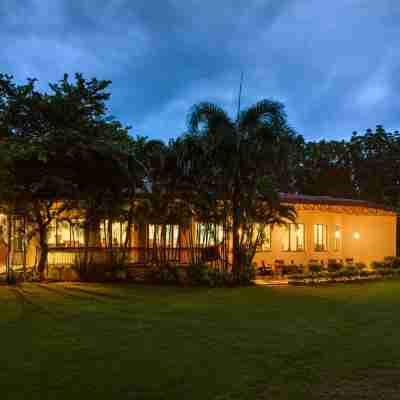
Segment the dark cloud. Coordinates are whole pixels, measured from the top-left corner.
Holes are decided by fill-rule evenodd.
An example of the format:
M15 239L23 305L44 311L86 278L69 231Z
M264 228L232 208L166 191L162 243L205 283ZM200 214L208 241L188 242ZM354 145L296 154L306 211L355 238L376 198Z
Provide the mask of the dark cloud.
M348 137L353 130L362 130L382 122L388 129L400 128L400 104L397 93L400 89L400 56L397 52L400 39L400 3L396 0L340 0L333 2L314 0L180 1L110 0L106 2L91 1L21 0L0 0L0 33L3 41L0 51L1 71L14 74L18 81L34 75L44 84L61 78L64 72L82 72L87 76L113 80L110 111L124 123L133 126L132 133L167 139L184 131L186 113L193 103L204 100L216 101L234 113L240 71L245 73L243 104L249 105L263 98L272 98L285 104L291 125L308 139Z

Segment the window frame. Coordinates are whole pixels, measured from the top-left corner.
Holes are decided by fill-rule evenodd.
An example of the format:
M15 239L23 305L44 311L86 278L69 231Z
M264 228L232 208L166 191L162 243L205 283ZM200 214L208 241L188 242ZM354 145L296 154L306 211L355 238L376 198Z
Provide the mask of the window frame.
M306 236L305 231L305 224L303 223L289 223L284 226L285 232L284 230L284 234L288 233L288 248L286 249L283 248L283 243L281 244L281 248L283 252L305 252L306 246L305 240ZM299 226L302 226L302 241L303 245L302 248L298 248L298 239L297 239L296 240L296 247L297 248L293 249L291 241L292 234L291 230L293 226L296 230L295 234L297 238L297 232Z
M148 247L154 247L154 241L156 241L156 245L161 248L180 248L181 228L179 224L147 224L147 230L146 228L147 237L147 241ZM162 232L163 225L165 228L164 233L165 237L161 237L161 232L160 236L155 239L154 238L156 230L155 227ZM170 227L172 227L172 241L170 235L171 235L171 231ZM152 238L150 232L153 231ZM169 244L172 242L172 246Z
M222 245L224 241L224 226L221 224L216 224L200 222L197 222L195 228L195 236L196 234L195 241L195 246L200 247L213 247ZM206 226L209 225L215 230L213 238L211 233L208 243L205 243L205 240L201 240L203 239L206 233ZM197 232L199 232L199 236L197 241Z
M54 242L49 242L49 231L47 237L47 244L49 249L58 248L79 248L84 247L84 228L78 225L83 223L83 219L75 218L70 219L66 219L62 220L56 219L52 220L48 227L55 230L54 236L55 240ZM68 232L69 240L64 242L59 241L59 234L60 226L63 222L68 224ZM82 236L83 241L80 241L80 233ZM75 229L76 229L78 233L75 237ZM65 242L69 242L69 245L65 245Z
M313 225L313 231L314 239L313 237L314 252L327 252L328 250L328 225L326 224L318 223Z
M128 232L127 233L128 221L121 221L115 220L111 222L111 228L112 248L123 248L125 245L126 239ZM107 247L110 233L109 230L109 225L110 223L108 219L103 219L100 223L99 231L100 239L100 243L102 247ZM116 242L114 242L115 233L118 237ZM115 228L117 228L117 232L115 232ZM127 244L130 244L129 240Z
M264 225L264 229L263 230L265 235L265 233L268 228L268 236L265 237L263 241L260 245L256 246L256 251L259 252L268 252L272 251L272 228L270 224L261 224L257 223L256 225L255 223L255 231L253 231L253 235L258 235L258 228L260 225Z
M333 249L335 252L339 252L341 250L342 242L342 230L340 225L339 224L335 224L334 227L334 245Z

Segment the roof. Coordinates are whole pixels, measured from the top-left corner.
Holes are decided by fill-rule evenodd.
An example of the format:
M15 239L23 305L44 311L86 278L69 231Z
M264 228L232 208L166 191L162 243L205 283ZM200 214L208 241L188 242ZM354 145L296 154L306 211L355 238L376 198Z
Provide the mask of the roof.
M343 198L328 196L314 196L299 194L284 193L280 193L281 198L282 202L286 203L303 204L316 204L333 205L337 205L359 207L363 207L391 211L396 212L393 208L380 204L363 200L357 200L353 199Z

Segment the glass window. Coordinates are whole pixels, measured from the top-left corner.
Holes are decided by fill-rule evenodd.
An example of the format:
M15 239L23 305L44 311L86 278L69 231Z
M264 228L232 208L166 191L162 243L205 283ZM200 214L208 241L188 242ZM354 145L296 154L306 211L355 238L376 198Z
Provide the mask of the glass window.
M304 229L304 224L296 224L290 223L292 224L288 224L282 228L282 251L304 251L305 246Z
M222 225L211 224L203 223L197 223L197 233L196 231L197 238L197 244L200 246L214 246L218 245L222 243L224 238L224 230Z
M338 251L340 250L341 242L341 230L339 225L335 225L334 240L334 251Z
M83 220L75 219L71 220L53 220L48 227L47 238L48 245L51 247L80 247L84 245L84 231Z
M8 219L6 215L2 214L0 214L0 245L7 245L8 243Z
M148 232L149 246L151 247L155 241L158 246L173 247L177 247L179 238L179 225L173 225L169 224L165 225L157 225L149 224L148 228Z
M314 250L317 251L326 251L327 249L327 225L323 224L315 224L314 227Z
M271 226L269 225L259 224L255 224L253 228L253 238L254 244L257 240L257 250L260 251L266 251L271 250Z
M127 232L127 225L128 225L126 221L115 221L110 224L108 220L103 220L100 225L100 239L102 246L106 247L110 246L111 243L113 247L120 247L124 246L126 242Z
M16 251L23 251L24 247L25 226L24 222L24 218L20 217L16 217L13 221L13 227L12 248Z

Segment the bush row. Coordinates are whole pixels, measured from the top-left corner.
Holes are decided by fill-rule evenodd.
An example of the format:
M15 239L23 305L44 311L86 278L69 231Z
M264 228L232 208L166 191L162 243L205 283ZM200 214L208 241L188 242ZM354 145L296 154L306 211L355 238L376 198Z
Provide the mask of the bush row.
M310 265L307 273L293 274L289 276L289 283L297 284L337 282L372 279L380 279L386 277L391 277L400 276L400 257L386 257L383 261L373 262L370 269L363 263L358 263L350 265L335 264L330 266L325 270L323 270L321 265Z
M171 264L165 264L161 265L157 264L133 267L119 263L92 263L85 265L81 264L79 265L54 267L50 267L45 277L50 281L74 281L97 282L120 282L131 281L152 284L186 285L199 286L220 287L225 286L250 285L255 277L255 270L254 265L250 265L243 271L235 275L230 271L213 268L206 264L190 264L186 266ZM33 269L24 274L21 270L14 271L11 275L15 282L25 280L30 281L34 281L38 280L38 276Z

